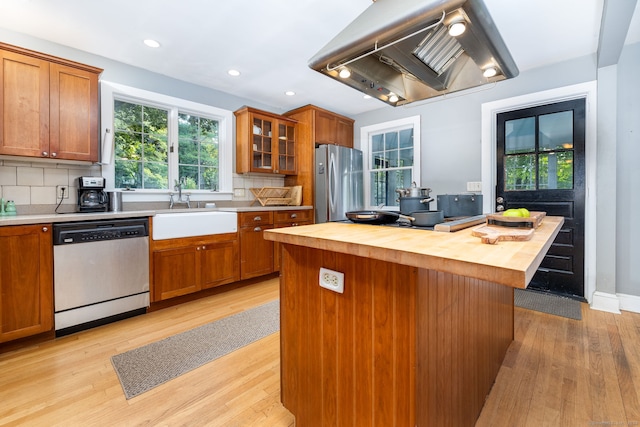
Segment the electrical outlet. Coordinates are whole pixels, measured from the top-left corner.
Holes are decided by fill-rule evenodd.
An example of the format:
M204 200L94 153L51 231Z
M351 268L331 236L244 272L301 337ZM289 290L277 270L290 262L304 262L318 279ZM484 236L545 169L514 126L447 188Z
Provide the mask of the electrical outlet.
M467 191L472 192L477 192L482 191L482 182L467 182Z
M57 185L56 188L57 199L68 199L69 197L69 187L65 185Z
M319 277L319 285L324 288L340 293L344 293L344 273L339 272L324 268L320 268Z
M245 189L243 188L235 188L234 191L234 196L237 197L244 197L245 195Z

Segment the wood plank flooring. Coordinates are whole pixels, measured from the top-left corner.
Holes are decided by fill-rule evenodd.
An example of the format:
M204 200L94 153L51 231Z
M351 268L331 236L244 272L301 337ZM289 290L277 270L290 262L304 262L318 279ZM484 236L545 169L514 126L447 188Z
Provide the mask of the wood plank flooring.
M225 426L294 426L294 418L280 403L279 334L274 334L127 401L110 361L112 355L161 339L278 298L279 292L277 278L216 295L0 355L0 426ZM476 426L559 426L640 425L640 314L627 312L617 315L592 310L584 303L582 309L583 321L577 321L517 308L515 312L515 337Z

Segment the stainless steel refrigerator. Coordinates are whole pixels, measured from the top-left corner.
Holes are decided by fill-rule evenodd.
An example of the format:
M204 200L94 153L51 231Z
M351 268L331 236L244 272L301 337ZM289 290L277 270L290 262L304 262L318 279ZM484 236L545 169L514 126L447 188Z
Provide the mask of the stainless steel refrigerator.
M334 145L320 145L315 151L315 195L316 223L346 220L346 212L364 209L363 168L363 154L360 150Z

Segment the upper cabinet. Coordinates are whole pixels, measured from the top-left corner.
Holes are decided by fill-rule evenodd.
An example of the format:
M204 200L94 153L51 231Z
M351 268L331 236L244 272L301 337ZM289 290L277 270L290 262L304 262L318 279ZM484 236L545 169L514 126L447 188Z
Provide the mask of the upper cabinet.
M98 94L98 81L101 69L73 62L13 46L0 43L0 138L0 154L33 157L97 162L99 158L99 144L98 117L99 113Z
M315 142L318 144L336 144L353 148L353 136L354 122L353 120L325 110L317 108L314 108L315 124Z
M236 117L236 173L243 173L254 172L293 175L297 174L296 151L296 120L248 107L244 107L234 113Z
M353 148L354 138L354 120L312 105L307 105L285 113L285 115L297 121L298 149L297 155L298 165L296 176L285 176L285 186L302 186L302 205L314 205L314 187L315 171L314 158L316 144L335 144Z

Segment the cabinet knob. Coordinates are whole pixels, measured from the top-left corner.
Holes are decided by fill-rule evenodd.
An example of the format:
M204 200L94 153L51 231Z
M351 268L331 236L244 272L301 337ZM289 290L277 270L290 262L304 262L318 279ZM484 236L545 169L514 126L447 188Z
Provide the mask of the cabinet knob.
M206 250L206 245L204 245L200 248L203 250Z
M53 152L50 154L52 155L50 156L55 158L57 155L57 153Z
M257 217L254 217L254 221L260 221L263 219L259 216L255 216Z
M200 251L201 249L201 247L199 246L195 248L197 249L195 250Z
M295 213L294 213L290 215L290 218L297 218L297 214Z
M49 231L48 230L48 227L42 227L42 231L45 232Z
M253 231L258 232L262 231L261 227L255 227Z
M49 155L47 151L43 151L42 154L43 157L48 157L48 155Z

